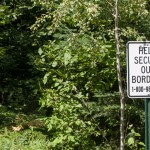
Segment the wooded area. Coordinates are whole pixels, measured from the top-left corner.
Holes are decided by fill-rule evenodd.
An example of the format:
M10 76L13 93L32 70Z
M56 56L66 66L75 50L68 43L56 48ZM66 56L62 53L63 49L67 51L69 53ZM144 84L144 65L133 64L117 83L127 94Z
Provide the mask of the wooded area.
M119 44L120 54L116 53L115 24L115 19L116 5L115 0L15 0L1 0L0 5L0 149L5 150L118 150L120 146L120 97L117 70L116 55L120 55L122 85L124 90L125 109L124 130L124 142L126 150L144 150L144 101L141 99L128 99L126 92L126 43L129 41L144 41L150 39L150 0L118 0L118 30Z

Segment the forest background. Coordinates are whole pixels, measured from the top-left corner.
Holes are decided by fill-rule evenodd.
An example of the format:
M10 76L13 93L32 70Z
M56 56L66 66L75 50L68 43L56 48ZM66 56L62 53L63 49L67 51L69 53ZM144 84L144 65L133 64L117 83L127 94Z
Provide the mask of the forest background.
M28 150L34 150L36 149L43 150L49 149L60 150L119 150L120 105L116 66L116 51L114 29L114 11L115 1L111 0L8 0L1 0L0 5L0 104L0 149L5 150L15 149ZM144 150L144 101L139 99L137 100L128 98L126 92L126 43L129 41L141 41L150 39L150 0L119 0L119 28L121 67L122 78L125 91L125 150Z

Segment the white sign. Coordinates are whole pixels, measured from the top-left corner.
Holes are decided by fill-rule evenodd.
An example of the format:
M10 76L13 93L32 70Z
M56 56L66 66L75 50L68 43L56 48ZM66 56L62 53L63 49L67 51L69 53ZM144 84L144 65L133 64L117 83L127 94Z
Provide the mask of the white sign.
M132 98L150 98L150 42L134 42L132 41L127 43L127 92L129 97Z

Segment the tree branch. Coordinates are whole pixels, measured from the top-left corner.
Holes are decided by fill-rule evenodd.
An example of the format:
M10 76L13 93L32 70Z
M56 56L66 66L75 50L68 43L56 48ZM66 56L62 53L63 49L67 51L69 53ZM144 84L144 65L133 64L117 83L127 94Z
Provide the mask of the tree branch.
M121 74L120 56L120 42L119 37L118 22L118 0L116 0L115 3L115 15L114 13L115 21L115 33L116 49L116 60L117 74L119 87L120 101L120 150L124 150L124 118L125 104L124 100L125 98L123 88Z

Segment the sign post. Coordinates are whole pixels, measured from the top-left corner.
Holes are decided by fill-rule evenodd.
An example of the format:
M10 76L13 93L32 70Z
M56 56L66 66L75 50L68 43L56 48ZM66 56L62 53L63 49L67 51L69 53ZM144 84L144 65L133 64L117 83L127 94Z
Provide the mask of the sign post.
M145 150L150 150L150 99L145 99L145 146L146 146Z
M138 41L132 41L127 43L127 89L128 97L133 98L141 98L145 99L145 140L146 150L150 150L150 42L148 41L136 42Z

